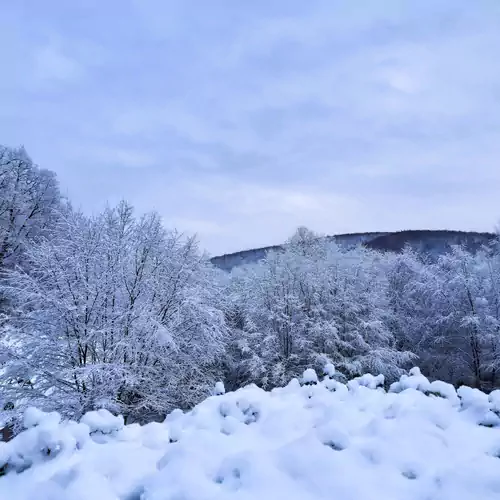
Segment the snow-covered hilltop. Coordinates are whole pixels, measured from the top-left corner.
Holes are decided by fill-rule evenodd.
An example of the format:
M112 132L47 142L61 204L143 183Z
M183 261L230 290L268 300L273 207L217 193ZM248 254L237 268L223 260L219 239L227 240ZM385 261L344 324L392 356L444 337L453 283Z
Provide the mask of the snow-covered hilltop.
M225 395L222 384L218 384L213 395L186 414L176 409L161 423L124 426L123 419L103 410L86 414L79 423L62 421L57 413L45 413L32 409L26 412L24 422L26 430L9 443L0 443L0 466L4 475L0 479L0 500L187 500L222 499L297 500L324 499L347 500L500 500L500 390L487 394L467 387L455 388L442 382L430 382L415 368L385 391L383 377L367 375L344 384L336 381L334 367L328 364L321 382L314 371L307 369L301 381L294 379L285 387L266 392L252 385Z
M497 236L493 234L468 231L436 230L407 230L391 232L374 232L343 234L325 236L324 239L334 243L345 249L351 249L359 245L371 249L380 251L401 252L406 247L429 257L435 257L450 252L453 246L460 245L472 252L476 251L484 245L489 245ZM283 245L270 246L240 251L212 257L211 261L217 267L225 271L230 271L239 266L256 263L264 259L269 252L283 251Z

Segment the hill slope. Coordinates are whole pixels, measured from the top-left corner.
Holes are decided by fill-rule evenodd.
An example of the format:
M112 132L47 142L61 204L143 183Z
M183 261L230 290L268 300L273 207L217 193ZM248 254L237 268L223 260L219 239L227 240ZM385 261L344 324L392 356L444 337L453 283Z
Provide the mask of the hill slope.
M25 417L26 430L9 443L0 443L0 464L7 473L0 480L0 498L7 500L285 500L403 500L491 500L500 498L500 390L487 395L475 389L461 387L458 391L443 382L430 382L415 369L385 392L381 387L382 378L366 375L345 385L328 377L318 384L313 370L305 371L302 387L296 379L286 387L267 392L251 385L232 393L210 397L185 415L179 409L169 415L164 423L123 426L123 420L103 410L86 414L80 423L60 422L57 414L44 414L32 409Z
M461 244L472 251L475 251L482 246L491 243L495 238L494 233L485 233L442 230L410 230L395 232L378 232L343 234L325 237L343 246L351 247L361 243L367 247L378 250L400 252L407 244L417 251L437 255L447 252L454 245ZM278 245L248 250L214 257L211 260L213 264L222 269L228 271L237 266L250 263L254 263L264 258L267 252L273 250L278 250L282 247Z

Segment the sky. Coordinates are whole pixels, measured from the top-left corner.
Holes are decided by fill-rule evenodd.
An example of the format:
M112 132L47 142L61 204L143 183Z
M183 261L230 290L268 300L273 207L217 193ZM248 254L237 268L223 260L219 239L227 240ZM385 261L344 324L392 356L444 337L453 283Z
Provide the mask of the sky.
M283 242L301 224L321 233L431 229L493 230L500 216L500 0L238 0L0 0L0 143L12 146L24 145L35 162L57 173L63 193L88 214L127 198L140 213L157 210L166 225L199 237L201 246L213 255Z

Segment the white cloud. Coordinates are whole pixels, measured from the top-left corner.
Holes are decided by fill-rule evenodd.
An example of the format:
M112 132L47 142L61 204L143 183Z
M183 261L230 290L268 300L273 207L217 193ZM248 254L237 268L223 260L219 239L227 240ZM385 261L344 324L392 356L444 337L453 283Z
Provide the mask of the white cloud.
M301 223L323 233L442 226L487 229L499 209L494 184L500 182L498 130L500 126L500 65L496 54L500 41L500 17L491 4L446 0L431 2L284 2L200 2L194 10L189 2L175 4L153 0L126 3L113 1L96 6L95 16L78 17L80 7L70 2L53 9L34 6L28 13L21 4L11 7L7 34L0 32L0 39L12 41L6 58L14 76L2 83L0 132L15 143L24 143L41 164L57 170L63 183L81 204L94 207L125 196L143 211L154 208L179 229L199 233L203 244L215 253L283 241ZM30 31L23 28L27 15L33 20Z
M75 59L64 53L64 52L56 43L50 43L37 49L34 54L34 75L37 80L44 81L51 81L68 82L80 79L85 73L83 66Z
M252 245L252 241L261 246L282 241L292 234L298 225L305 225L320 232L349 231L349 225L363 207L355 197L346 196L335 192L322 191L315 188L301 188L284 184L280 186L243 182L215 176L206 176L196 181L188 181L177 185L175 190L182 194L185 210L193 215L202 211L206 218L197 231L199 235L213 253L223 253L229 248L235 251L240 247L248 248ZM179 227L192 231L189 222L183 223L183 219L178 217ZM162 208L165 213L175 209L175 203L168 209Z
M153 166L157 164L157 160L152 154L145 151L128 148L122 148L118 147L114 148L110 147L102 147L90 150L86 152L87 156L95 163L102 163L120 167L143 168Z

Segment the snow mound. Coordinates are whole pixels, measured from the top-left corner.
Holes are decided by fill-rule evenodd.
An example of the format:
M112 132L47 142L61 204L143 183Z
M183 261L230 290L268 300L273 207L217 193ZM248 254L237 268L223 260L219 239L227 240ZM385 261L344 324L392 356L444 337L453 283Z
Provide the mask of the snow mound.
M313 385L317 383L318 382L318 378L316 373L314 369L308 369L304 371L302 379L302 383L306 385Z
M389 500L500 500L500 391L488 395L465 386L457 390L442 382L429 382L416 368L385 392L383 378L366 375L344 384L333 380L334 368L329 365L322 382L312 370L305 372L300 382L295 378L285 387L266 392L253 385L225 394L220 383L212 395L189 412L174 411L161 423L123 425L123 419L103 410L87 413L80 422L62 421L57 414L28 409L24 421L26 429L10 442L0 444L0 500L222 500L226 499L293 500L377 500L383 498Z
M82 417L81 422L89 426L90 432L99 432L103 434L109 434L121 430L124 426L124 420L122 416L115 416L105 409L99 409L101 410L88 412Z
M225 388L223 382L220 381L216 383L214 390L214 395L221 395L225 394Z
M367 387L371 389L375 389L378 387L383 387L385 379L383 375L374 376L370 374L366 374L356 378L348 382L348 387L353 390L360 386Z
M397 393L401 392L407 389L413 389L421 391L430 391L430 384L429 380L425 376L421 374L419 367L415 367L410 370L409 375L403 375L399 381L394 383L390 386L390 391Z

